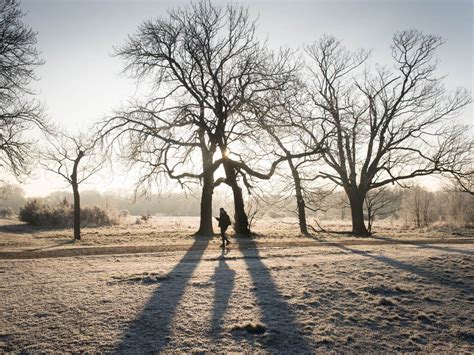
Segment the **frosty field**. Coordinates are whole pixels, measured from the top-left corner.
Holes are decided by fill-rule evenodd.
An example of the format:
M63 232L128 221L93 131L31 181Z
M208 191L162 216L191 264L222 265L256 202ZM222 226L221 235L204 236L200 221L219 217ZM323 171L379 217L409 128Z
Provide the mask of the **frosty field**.
M195 238L191 236L194 221L189 219L170 219L158 225L116 227L108 229L86 229L80 245L69 243L70 231L38 231L3 220L0 232L0 352L142 352L244 352L249 351L287 353L345 351L366 352L406 351L470 353L474 351L474 237L467 232L460 235L439 231L408 231L401 233L387 229L371 238L362 239L340 234L321 234L311 238L299 237L292 226L286 228L274 221L255 229L260 235L251 239L232 239L231 247L224 251L219 248L219 239Z

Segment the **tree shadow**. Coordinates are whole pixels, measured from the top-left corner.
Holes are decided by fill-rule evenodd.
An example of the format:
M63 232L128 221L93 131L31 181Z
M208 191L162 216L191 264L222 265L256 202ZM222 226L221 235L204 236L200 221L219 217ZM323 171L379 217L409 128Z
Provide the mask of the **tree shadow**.
M72 239L66 239L68 240L63 240L53 245L52 245L39 248L28 249L24 251L28 252L32 252L46 250L62 246L70 244L75 244L76 242L76 240Z
M445 246L437 246L427 243L424 242L420 243L416 243L416 241L412 242L414 243L408 243L406 244L411 244L416 246L421 249L432 249L449 252L455 253L459 253L467 255L474 255L474 252L469 250L464 250L456 248ZM376 236L372 236L372 238L379 240L386 241L390 243L396 244L397 240L392 238Z
M270 272L261 259L256 243L252 240L247 240L243 243L238 242L239 249L243 255L251 277L254 291L266 329L266 336L262 343L264 347L269 348L270 351L280 353L309 353L313 352L311 347L307 340L303 335L300 324L298 324L297 319L290 306L284 299L277 287Z
M37 227L27 224L22 223L18 223L16 224L8 224L0 226L0 233L17 234L28 234L36 232L42 230Z
M222 252L219 258L219 262L214 274L213 279L215 283L214 302L211 325L211 331L214 338L219 336L221 332L222 319L228 306L234 285L236 272L234 270L230 269L226 261L225 255L228 253L228 249L222 248Z
M170 339L171 324L173 317L188 284L211 239L209 238L200 237L195 239L193 244L183 257L166 276L161 281L159 288L153 294L141 312L125 332L120 344L116 350L119 353L125 353L129 354L138 353L154 353L159 352L166 347Z
M474 252L469 250L464 250L456 248L452 248L451 246L437 246L429 244L424 244L422 245L417 245L418 248L425 249L432 249L449 252L463 254L471 256L474 256Z
M431 283L435 283L465 292L468 287L462 283L457 282L457 280L451 280L443 275L444 270L434 271L427 270L416 265L394 259L381 255L374 255L366 251L351 248L338 243L331 243L331 245L339 248L347 252L364 256L384 263L394 268L414 274L419 276Z

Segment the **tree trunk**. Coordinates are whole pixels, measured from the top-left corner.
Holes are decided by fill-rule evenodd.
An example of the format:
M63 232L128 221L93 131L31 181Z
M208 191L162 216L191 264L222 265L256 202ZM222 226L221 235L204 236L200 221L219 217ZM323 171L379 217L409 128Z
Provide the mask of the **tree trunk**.
M370 234L367 229L364 222L364 215L363 210L364 196L358 193L350 193L349 197L351 209L352 223L352 233L356 235L363 236L371 235Z
M74 239L76 240L80 240L81 238L80 224L81 220L80 199L80 198L77 181L72 183L74 202L73 220L74 228Z
M309 235L308 229L307 229L305 201L304 200L303 193L300 176L297 169L293 163L291 159L289 159L288 162L293 177L294 183L295 192L297 204L297 209L299 222L300 232L304 235Z
M245 207L241 188L238 185L236 181L231 186L233 193L234 201L235 217L234 215L235 221L235 230L238 235L245 236L249 236L251 232L250 231L247 215L245 211Z
M212 205L214 186L214 173L210 169L213 163L213 157L216 150L216 145L211 143L209 149L207 148L204 130L200 130L199 135L201 146L203 173L204 171L200 208L200 225L198 230L194 235L203 236L213 236Z
M203 184L201 197L200 210L200 223L199 230L195 234L199 236L213 236L214 232L213 231L212 217L213 219L212 212L213 186L213 179L205 176L203 179Z
M80 161L84 155L84 151L79 151L78 155L74 162L73 169L70 182L72 186L73 190L74 204L73 218L74 232L74 240L81 240L80 229L81 217L79 189L78 188L79 185L77 177L78 166Z
M226 175L226 182L231 188L233 193L235 214L234 216L235 222L235 230L238 235L245 236L249 236L251 232L250 232L248 219L247 215L245 211L245 206L243 198L242 190L239 186L237 182L236 172L234 168L225 161L224 162L224 168Z

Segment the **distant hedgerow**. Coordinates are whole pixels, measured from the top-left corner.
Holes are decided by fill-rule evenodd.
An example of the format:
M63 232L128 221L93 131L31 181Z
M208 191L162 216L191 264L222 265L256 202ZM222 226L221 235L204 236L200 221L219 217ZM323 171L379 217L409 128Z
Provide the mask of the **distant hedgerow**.
M26 203L24 207L20 208L19 217L20 220L29 224L36 226L52 228L72 227L73 223L73 206L63 202L57 206L49 206L41 203L36 200L31 200ZM105 210L96 206L91 207L85 207L81 209L81 226L104 226L117 224L117 220L113 217Z

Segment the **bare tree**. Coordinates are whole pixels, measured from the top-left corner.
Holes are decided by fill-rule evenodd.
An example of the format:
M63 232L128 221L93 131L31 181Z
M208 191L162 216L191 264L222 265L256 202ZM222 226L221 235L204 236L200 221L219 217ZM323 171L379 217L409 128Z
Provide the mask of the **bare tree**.
M72 187L73 193L74 209L73 213L74 227L74 240L81 240L80 225L81 227L81 212L79 186L93 175L98 172L102 165L102 161L97 161L94 152L94 147L92 143L82 136L75 137L64 134L58 134L55 139L49 140L49 147L42 154L42 158L41 165L47 170L60 176Z
M255 195L251 195L253 196L250 196L246 203L246 213L248 217L249 224L249 228L253 227L259 219L263 216L264 212L262 204L262 200L257 196Z
M36 48L36 33L22 22L24 14L19 7L19 2L15 0L0 0L0 167L14 174L17 178L24 174L28 174L34 151L32 147L33 141L25 137L25 132L35 127L42 129L46 128L40 105L27 97L32 95L32 91L28 88L31 81L36 79L34 72L35 68L43 63Z
M244 140L248 133L247 120L254 114L253 105L263 95L271 91L285 90L286 84L296 69L290 62L288 51L275 54L258 41L255 35L255 22L250 19L247 9L233 5L222 8L213 5L208 1L200 1L184 8L169 10L167 17L144 22L135 35L129 37L127 43L117 50L117 55L127 60L125 71L135 77L153 82L154 101L159 103L153 112L155 119L161 116L160 126L166 126L166 138L153 136L166 142L165 151L180 149L182 173L176 173L174 166L166 162L171 154L160 154L160 159L154 158L152 165L160 168L152 173L160 171L173 178L202 179L203 185L201 225L206 233L212 230L212 193L214 188L223 182L232 188L235 208L235 227L238 234L246 235L250 232L239 178L246 184L246 175L268 179L282 160L273 163L267 173L261 173L250 166L239 149L245 148ZM195 148L200 149L203 169L190 169ZM188 133L184 139L174 131L177 117L182 121L180 127ZM214 181L213 173L221 164L226 177ZM128 125L119 125L119 129L136 130ZM215 152L220 152L220 159L214 160ZM131 126L143 124L140 119Z
M402 207L407 217L407 219L411 219L414 224L416 228L420 228L428 226L431 221L430 214L431 208L430 206L433 199L433 194L417 185L410 189L406 195L404 200L402 203Z
M360 235L368 234L364 221L363 205L368 191L390 184L399 183L418 176L457 171L459 159L471 149L464 136L465 128L457 123L455 119L464 107L471 102L470 93L462 88L450 93L442 86L443 78L436 75L437 62L434 58L436 50L444 41L438 36L424 34L414 29L395 33L392 44L392 55L395 66L394 71L382 66L368 67L369 51L350 52L335 38L327 36L305 48L310 60L309 67L311 78L308 83L313 106L319 110L327 130L335 129L337 138L329 141L323 156L330 170L320 172L321 176L334 182L343 188L350 202L352 219L352 233Z
M296 210L300 231L304 235L309 235L306 214L306 209L313 210L305 201L307 196L316 197L308 182L313 182L316 178L311 176L312 170L308 175L307 168L312 168L316 162L320 160L324 142L330 135L322 127L319 119L312 117L311 112L308 112L306 103L309 99L301 89L305 84L296 76L288 81L286 91L271 92L260 100L257 105L254 105L256 121L256 126L253 132L254 144L266 156L273 154L282 157L287 164L288 170L279 175L289 182L284 185L284 190L293 192L289 194L282 194L296 199ZM270 151L266 151L265 147L270 147Z
M458 227L466 227L470 225L474 222L474 197L472 194L468 194L459 189L459 185L455 181L450 184L444 186L443 190L437 193L436 198L437 196L436 204L446 221Z
M98 138L108 147L112 148L115 143L119 143L121 156L124 160L130 163L130 168L140 168L140 177L136 187L148 192L152 184L156 182L167 182L160 179L164 177L177 181L184 188L189 188L197 182L202 182L201 201L201 211L200 226L195 235L208 236L213 235L212 218L212 198L214 187L214 178L213 157L216 150L216 145L209 142L203 130L195 126L194 121L199 119L195 114L192 107L186 105L162 107L166 102L164 98L154 99L143 105L135 102L132 109L117 112L110 118L100 123Z

